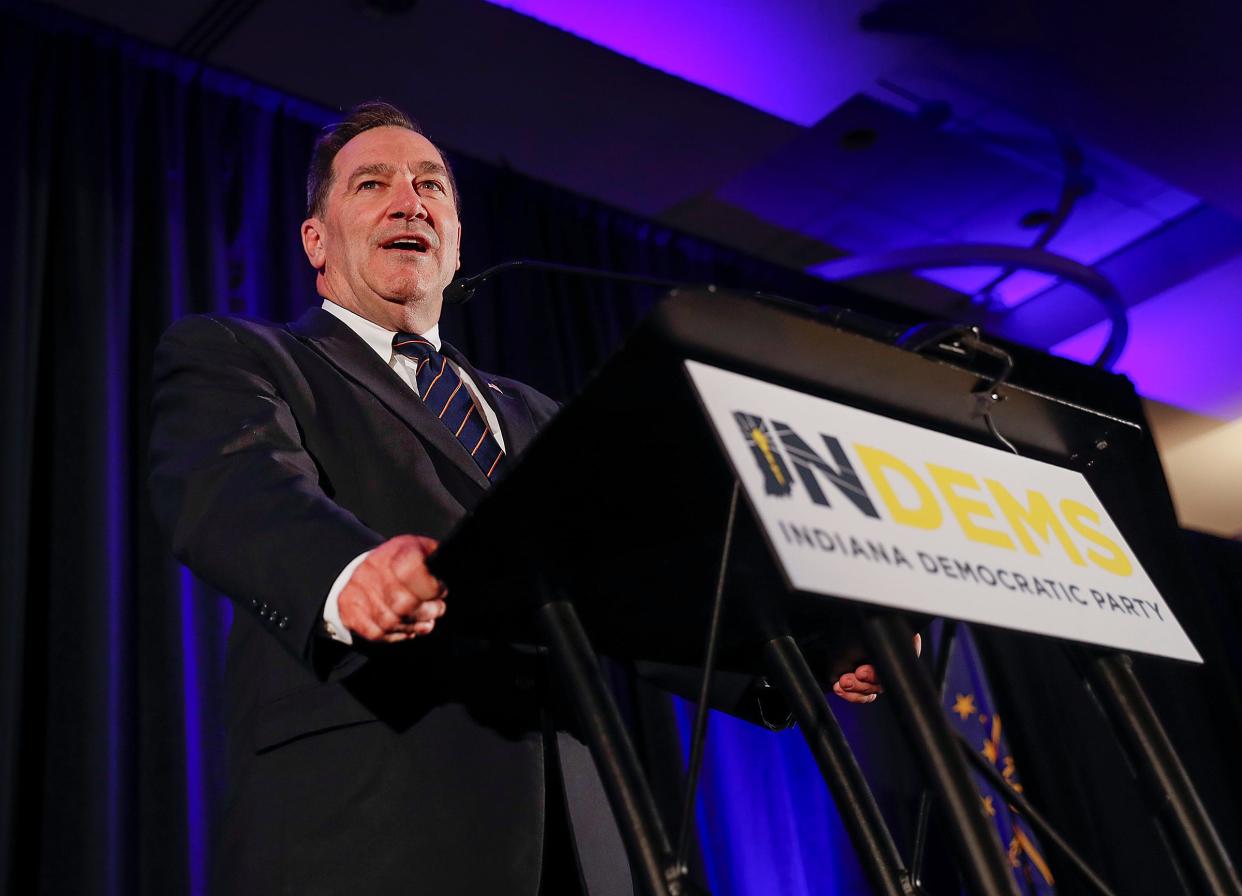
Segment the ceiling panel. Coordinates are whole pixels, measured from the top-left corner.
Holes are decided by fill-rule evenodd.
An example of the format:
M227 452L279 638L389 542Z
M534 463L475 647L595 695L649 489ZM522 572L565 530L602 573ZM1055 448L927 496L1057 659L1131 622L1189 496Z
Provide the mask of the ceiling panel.
M857 95L848 99L813 127L802 130L767 156L765 161L835 190L844 195L853 195L897 169L910 158L906 135L911 123L906 113L862 95Z
M771 0L762 4L747 0L631 0L623 4L590 3L579 0L492 0L495 4L525 14L641 62L800 125L810 126L851 96L873 83L874 79L924 42L919 38L865 33L859 25L860 16L872 5L871 0Z
M1130 309L1130 337L1115 369L1129 376L1143 395L1222 420L1242 419L1242 363L1238 359L1238 342L1242 329L1242 254L1190 279ZM1053 347L1054 353L1088 363L1103 344L1108 325L1098 324Z
M1093 266L1113 282L1125 306L1136 306L1234 258L1242 252L1242 222L1206 204L1200 204L1189 212L1165 224ZM1105 314L1100 303L1072 284L1058 284L1014 308L991 316L986 323L990 329L1009 338L1042 348L1050 348L1102 320Z
M809 179L795 169L765 161L748 169L715 191L715 198L751 213L770 223L811 236L816 235L811 225L826 209L838 208L844 200L843 194L819 181Z
M921 226L933 234L941 234L962 224L991 203L1022 188L1031 179L1031 172L1024 167L974 146L944 139L945 135L920 133L920 129L910 128L902 136L905 149L904 158L882 177L854 195L858 198L894 213Z
M967 218L940 233L947 240L966 242L995 242L1016 245L1029 245L1038 234L1038 229L1022 226L1021 219L1027 213L1038 210L1051 210L1056 206L1061 187L1060 182L1049 174L1030 174L1017 190L999 196L989 203L979 208Z
M824 207L811 222L802 228L804 232L852 254L863 254L929 242L931 235L929 231L874 205L852 200L844 200L835 205Z
M570 36L547 25L479 0L420 0L408 14L385 17L365 14L354 1L332 0L309 5L297 0L264 0L213 53L211 61L299 95L342 108L379 95L407 107L442 145L643 215L654 216L687 198L714 188L790 139L800 129L754 108Z
M165 46L172 46L187 33L204 12L215 5L214 0L187 0L175 3L153 3L143 0L57 0L55 5L90 19L102 22L148 41Z

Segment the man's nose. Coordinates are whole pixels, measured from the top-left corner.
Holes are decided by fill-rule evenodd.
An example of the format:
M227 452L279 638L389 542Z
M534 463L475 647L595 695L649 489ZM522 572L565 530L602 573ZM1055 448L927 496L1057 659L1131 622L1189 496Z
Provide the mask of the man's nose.
M389 216L394 219L426 219L427 211L413 182L407 182L394 194Z

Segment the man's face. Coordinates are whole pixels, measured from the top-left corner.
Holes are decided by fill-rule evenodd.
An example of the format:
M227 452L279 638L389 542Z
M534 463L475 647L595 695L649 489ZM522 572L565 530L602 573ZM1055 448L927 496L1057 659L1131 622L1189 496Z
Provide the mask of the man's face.
M460 265L460 226L451 185L441 155L425 137L400 127L381 127L362 132L343 146L333 161L333 179L321 217L308 218L302 225L303 244L312 265L318 270L317 289L323 296L389 329L423 332L439 320L443 290Z

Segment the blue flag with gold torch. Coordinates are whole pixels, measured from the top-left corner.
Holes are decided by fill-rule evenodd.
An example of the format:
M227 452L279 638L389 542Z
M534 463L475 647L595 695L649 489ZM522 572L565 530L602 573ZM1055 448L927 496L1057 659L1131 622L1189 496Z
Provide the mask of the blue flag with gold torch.
M1019 793L1024 792L1006 742L1001 717L997 712L975 644L967 626L959 623L950 650L943 699L952 724L1000 773ZM1029 823L1011 808L1005 796L980 774L974 772L973 777L985 810L996 826L1021 892L1033 896L1056 893L1053 875L1044 857L1044 853Z

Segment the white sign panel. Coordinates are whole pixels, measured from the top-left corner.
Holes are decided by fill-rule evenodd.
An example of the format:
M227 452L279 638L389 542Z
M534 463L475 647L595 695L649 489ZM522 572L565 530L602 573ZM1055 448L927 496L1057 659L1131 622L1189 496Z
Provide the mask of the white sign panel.
M797 590L1197 662L1202 660L1081 474L688 360L686 368L790 584Z

